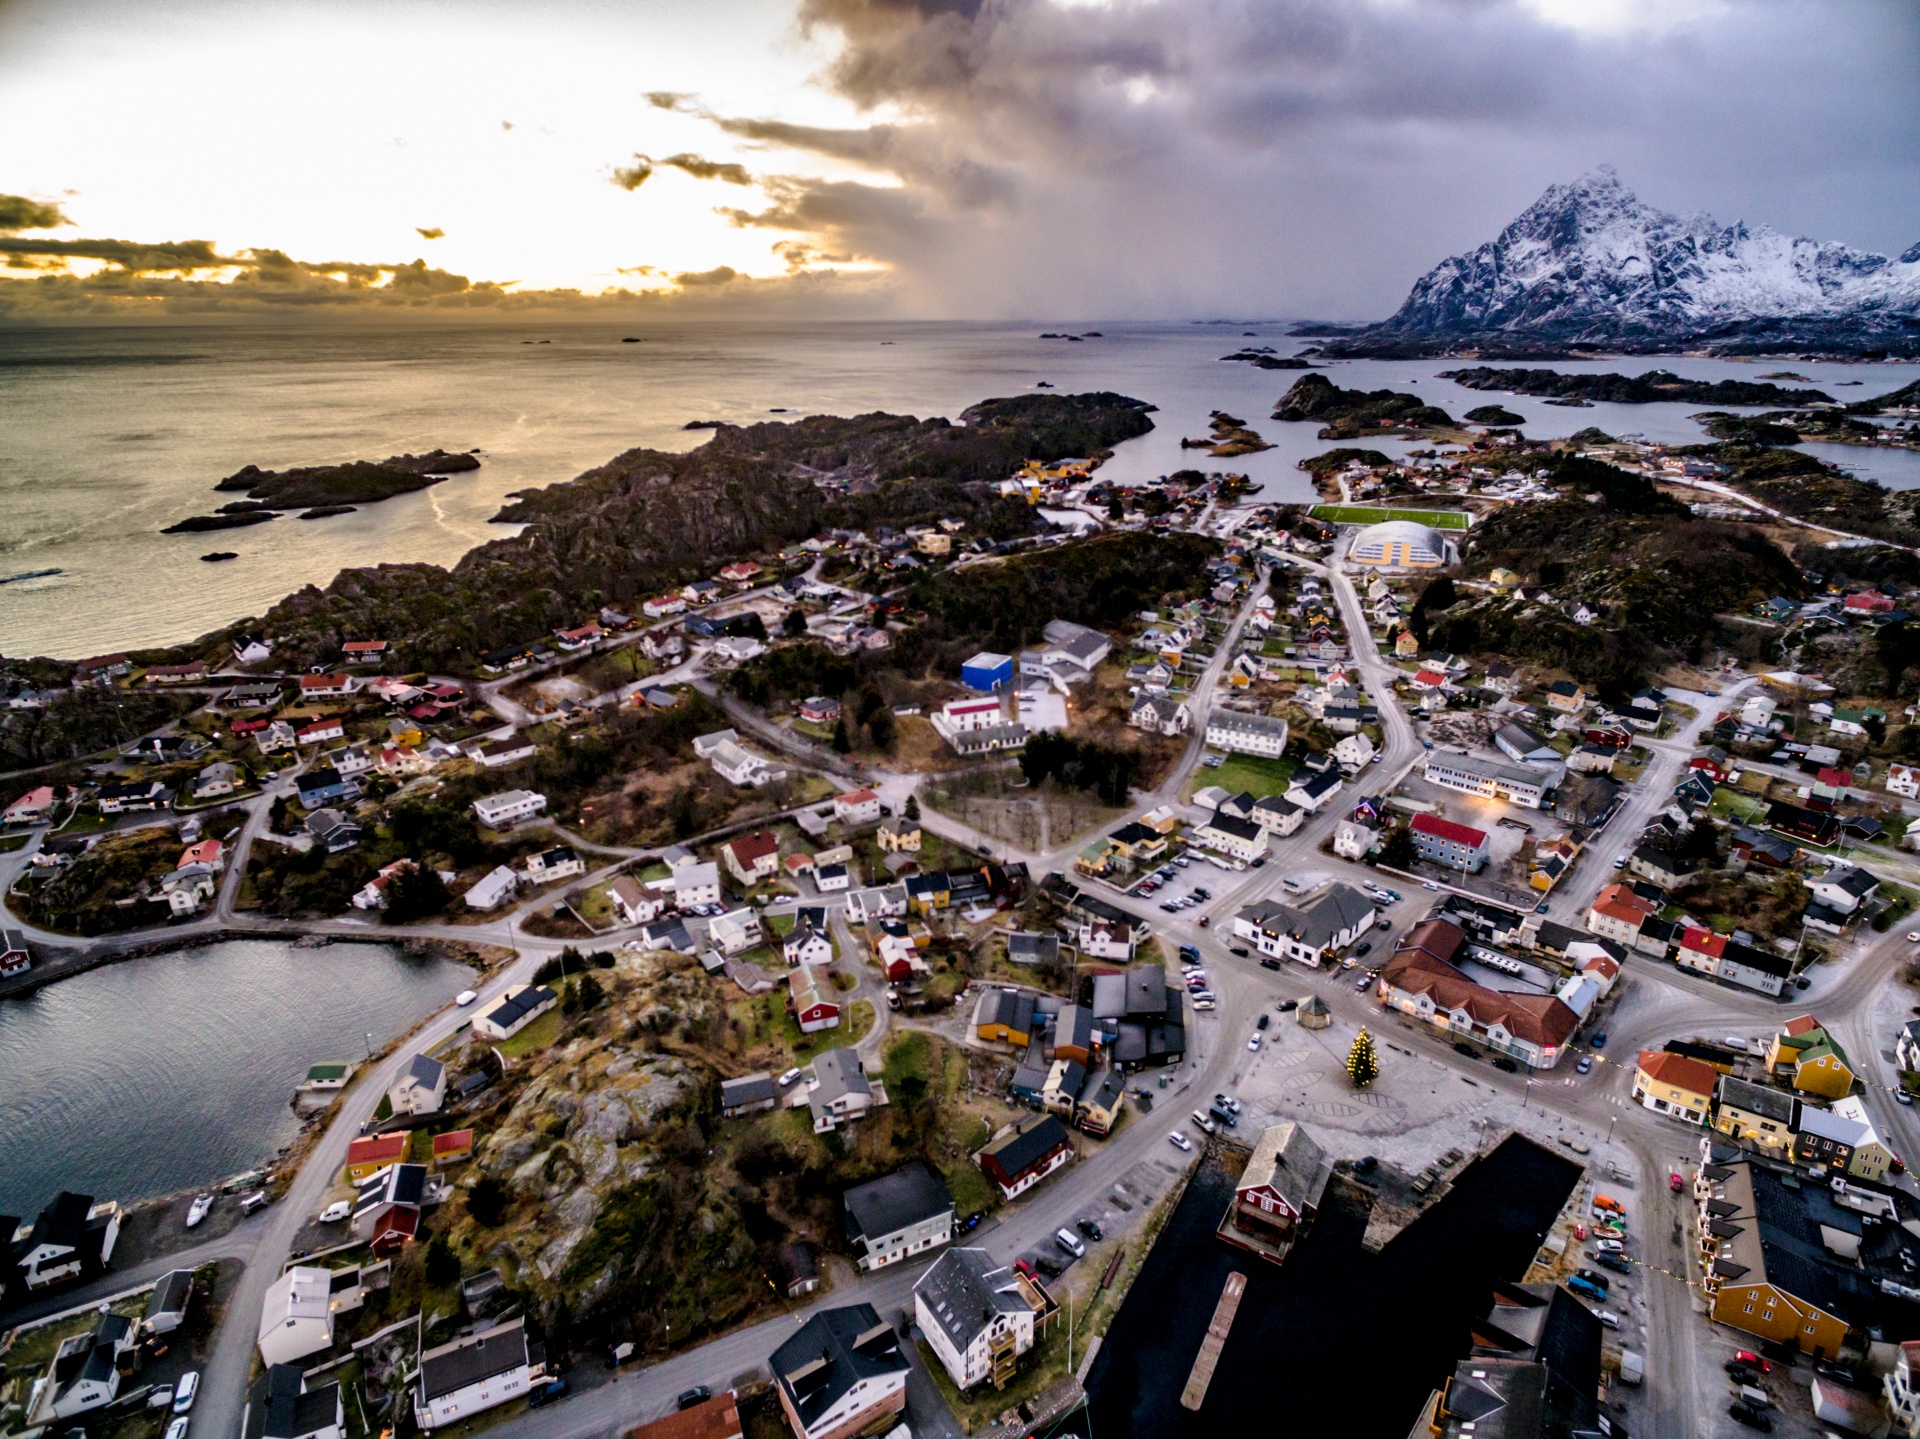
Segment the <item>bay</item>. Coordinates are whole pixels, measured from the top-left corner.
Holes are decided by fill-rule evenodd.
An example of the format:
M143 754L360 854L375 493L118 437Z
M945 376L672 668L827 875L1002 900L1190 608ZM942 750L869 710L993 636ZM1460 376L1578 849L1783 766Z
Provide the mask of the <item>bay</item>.
M127 1201L202 1185L256 1167L293 1138L300 1128L288 1101L311 1063L325 1059L359 1059L411 1028L472 982L473 971L451 960L411 958L384 944L340 943L305 949L280 940L236 940L113 964L67 979L0 1007L0 1213L31 1217L62 1188Z
M1246 473L1263 487L1258 500L1312 499L1299 459L1328 449L1311 424L1280 425L1265 416L1298 375L1220 360L1248 344L1290 353L1304 345L1278 321L1250 324L1097 324L1098 338L1040 339L1048 324L888 323L510 324L258 329L179 325L0 332L0 576L58 567L61 574L0 587L0 653L74 658L189 639L268 608L300 585L324 585L345 566L424 561L448 566L473 547L515 532L488 522L512 491L565 481L633 446L680 450L706 441L688 420L742 423L819 413L895 412L952 416L983 398L1041 390L1117 389L1157 405L1155 431L1120 447L1105 473L1133 484L1182 468ZM231 499L211 487L247 462L277 469L435 448L482 450L483 468L343 516L189 535L160 535L165 526ZM1413 389L1456 414L1495 400L1526 416L1528 434L1555 438L1588 426L1680 443L1701 438L1691 405L1556 407L1534 398L1467 391L1435 376L1462 361L1342 361L1327 371L1343 387ZM1888 391L1920 375L1920 365L1794 364L1803 373L1846 399ZM1750 378L1777 365L1671 357L1568 361L1562 371L1671 369L1690 378ZM1215 408L1247 421L1276 448L1226 461L1179 447L1181 437L1203 437ZM200 554L235 550L239 558L210 565ZM1405 441L1369 444L1400 455Z

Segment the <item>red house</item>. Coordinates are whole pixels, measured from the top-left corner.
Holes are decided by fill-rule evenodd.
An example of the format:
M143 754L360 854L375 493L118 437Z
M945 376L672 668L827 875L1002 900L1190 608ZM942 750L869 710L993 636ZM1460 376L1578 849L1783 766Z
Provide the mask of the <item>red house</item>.
M980 1167L1000 1188L1005 1198L1012 1199L1073 1159L1075 1153L1066 1129L1054 1116L1048 1115L1034 1120L983 1147L976 1157Z

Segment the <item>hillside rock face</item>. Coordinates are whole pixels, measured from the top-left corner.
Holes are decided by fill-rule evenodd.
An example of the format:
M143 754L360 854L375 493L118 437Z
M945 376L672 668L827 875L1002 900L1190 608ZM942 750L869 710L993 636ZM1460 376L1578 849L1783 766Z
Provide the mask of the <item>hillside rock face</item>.
M1764 226L1724 225L1702 212L1680 218L1642 203L1609 167L1603 166L1572 183L1552 186L1494 240L1442 262L1418 281L1391 319L1324 346L1328 354L1428 353L1469 347L1513 353L1545 353L1572 345L1648 350L1703 344L1730 352L1793 348L1846 353L1920 353L1920 244L1893 259L1837 243L1786 237Z

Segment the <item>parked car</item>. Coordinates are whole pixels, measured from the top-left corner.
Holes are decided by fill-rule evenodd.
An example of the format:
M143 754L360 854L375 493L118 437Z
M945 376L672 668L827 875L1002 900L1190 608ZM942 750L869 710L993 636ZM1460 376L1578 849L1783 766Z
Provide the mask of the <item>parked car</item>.
M1620 1326L1620 1319L1618 1315L1606 1310L1594 1310L1594 1315L1606 1328L1618 1330Z
M1261 1049L1261 1036L1257 1031L1249 1038L1247 1046L1248 1050L1255 1053Z
M1217 1125L1201 1111L1196 1110L1191 1113L1192 1120L1202 1132L1210 1135L1217 1132Z
M1598 1031L1591 1037L1590 1046L1595 1051L1604 1049L1607 1039L1607 1031Z
M1742 1402L1735 1402L1729 1406L1727 1413L1739 1423L1763 1433L1771 1433L1773 1429L1773 1421L1767 1413Z
M470 1005L476 1001L478 997L477 991L469 989L460 992L456 997L455 1002L457 1006L464 1007Z
M184 1416L173 1419L166 1428L164 1439L187 1439L190 1426L190 1419Z
M1457 1041L1452 1045L1455 1051L1469 1058L1479 1058L1478 1051L1463 1041Z
M781 1074L778 1080L779 1086L783 1088L789 1087L801 1077L801 1068L793 1067Z
M1269 1027L1271 1020L1271 1015L1264 1012L1258 1016L1256 1023L1256 1030L1264 1031Z
M1214 1097L1214 1103L1237 1115L1242 1112L1243 1106L1241 1101L1223 1093L1217 1093Z
M1753 1351L1741 1350L1736 1352L1735 1360L1750 1365L1761 1373L1766 1374L1771 1372L1771 1362Z
M707 1401L712 1397L711 1387L704 1385L697 1385L679 1394L676 1400L676 1409L685 1410Z
M1089 1218L1084 1218L1076 1221L1076 1227L1087 1240L1098 1243L1104 1237L1103 1232L1097 1222Z
M1169 1142L1177 1148L1185 1152L1190 1152L1192 1148L1192 1142L1181 1131L1174 1131L1168 1135Z
M200 1377L197 1371L189 1370L176 1381L172 1406L175 1413L184 1415L191 1410L199 1387Z
M1277 1002L1275 1007L1277 1012L1285 1013L1292 1012L1298 1008L1298 1001L1293 999L1284 999Z
M1057 1278L1062 1272L1062 1267L1059 1262L1047 1255L1037 1255L1034 1261L1035 1266L1041 1274L1049 1278Z
M1358 945L1352 953L1356 956L1364 956L1370 953L1372 948L1372 943L1368 941Z
M1054 1242L1061 1250L1077 1259L1085 1255L1085 1244L1070 1231L1064 1227L1056 1231Z
M1259 963L1262 968L1267 970L1278 971L1281 967L1279 961L1269 956L1262 956Z
M251 1214L262 1208L266 1207L270 1201L269 1197L265 1191L256 1191L242 1197L239 1202L239 1206L243 1214Z
M569 1381L563 1377L556 1377L532 1392L529 1397L529 1408L538 1408L564 1397L570 1390Z
M1606 1277L1591 1269L1579 1269L1575 1276L1596 1285L1602 1289L1608 1288L1610 1282Z
M1632 1273L1632 1263L1621 1255L1608 1252L1600 1252L1592 1256L1595 1263L1602 1267L1621 1274Z
M1583 1056L1576 1063L1575 1069L1578 1074L1586 1074L1590 1072L1592 1068L1592 1062L1591 1058Z
M1568 1289L1581 1296L1599 1302L1604 1302L1608 1294L1604 1285L1594 1283L1576 1275L1569 1278L1566 1282Z
M1374 981L1376 977L1372 972L1361 974L1354 985L1356 991L1365 991Z
M1595 1241L1596 1251L1600 1254L1617 1254L1624 1255L1625 1249L1624 1243L1618 1239L1608 1238L1602 1238Z
M1494 1068L1507 1073L1519 1073L1519 1066L1515 1061L1503 1055L1496 1055L1491 1061Z
M1677 1172L1669 1172L1669 1188L1671 1192L1679 1193L1684 1191L1684 1181L1681 1174Z
M1232 954L1239 957L1249 957L1249 950L1243 946L1230 946L1228 951Z
M327 1206L316 1217L318 1223L332 1223L347 1219L351 1214L353 1206L352 1201L341 1200Z

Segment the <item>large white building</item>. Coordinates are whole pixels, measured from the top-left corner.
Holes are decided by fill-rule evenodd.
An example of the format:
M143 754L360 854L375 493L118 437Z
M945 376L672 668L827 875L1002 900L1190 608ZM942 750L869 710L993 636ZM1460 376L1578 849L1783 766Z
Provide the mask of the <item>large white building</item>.
M330 1302L332 1271L316 1266L291 1267L267 1288L257 1332L257 1342L263 1360L269 1365L289 1363L332 1346L333 1312Z
M523 1320L516 1319L421 1353L414 1385L413 1405L416 1423L423 1431L463 1419L528 1393L539 1370L532 1363Z
M483 825L490 829L498 830L544 811L547 801L542 793L524 790L511 790L506 792L481 797L473 802L475 814Z
M1502 799L1524 807L1538 809L1563 776L1563 767L1556 765L1523 765L1455 752L1434 750L1425 757L1424 776L1429 782L1463 793L1489 799Z
M1206 744L1220 750L1277 758L1284 752L1288 735L1288 725L1284 719L1217 707L1208 712Z
M943 1253L914 1286L915 1321L957 1389L964 1391L990 1378L1002 1384L1012 1375L1018 1356L1031 1350L1035 1336L1035 1299L1029 1285L1014 1269L997 1264L984 1248L962 1247Z
M1364 528L1353 538L1348 557L1353 563L1388 569L1438 569L1450 562L1451 545L1433 529L1413 521L1390 520Z

